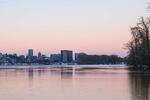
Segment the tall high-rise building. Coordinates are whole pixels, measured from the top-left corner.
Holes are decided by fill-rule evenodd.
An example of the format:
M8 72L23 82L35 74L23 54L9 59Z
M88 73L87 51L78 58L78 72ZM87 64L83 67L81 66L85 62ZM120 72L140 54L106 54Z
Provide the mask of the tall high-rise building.
M61 62L65 63L69 63L73 62L73 51L67 50L61 50Z
M29 49L28 52L28 57L33 57L33 49Z

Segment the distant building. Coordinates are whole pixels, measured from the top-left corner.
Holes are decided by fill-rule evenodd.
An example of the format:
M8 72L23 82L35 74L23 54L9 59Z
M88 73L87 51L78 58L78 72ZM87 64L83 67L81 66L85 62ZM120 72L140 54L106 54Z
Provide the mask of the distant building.
M52 54L51 53L50 58L51 63L60 63L61 61L61 54Z
M24 55L20 55L19 58L25 62L25 56Z
M4 57L3 56L2 52L1 54L0 52L0 58Z
M73 62L73 51L67 50L61 50L61 62L65 63L69 63Z
M41 59L42 57L42 55L40 51L38 54L38 59Z
M37 59L38 57L37 62L40 64L49 65L50 63L50 58L43 54L42 55L39 51L38 55Z
M33 49L29 49L28 52L27 58L27 62L31 63L31 61L32 63L34 58L33 55Z
M75 53L75 61L79 60L78 59L79 53Z
M33 57L33 49L29 49L28 52L28 57Z
M42 54L41 57L43 59L49 59L46 55Z

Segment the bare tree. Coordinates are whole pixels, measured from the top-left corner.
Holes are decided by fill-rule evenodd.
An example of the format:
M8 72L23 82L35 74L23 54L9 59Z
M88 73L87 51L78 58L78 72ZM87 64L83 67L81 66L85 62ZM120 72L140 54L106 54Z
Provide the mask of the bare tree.
M149 34L150 22L149 20L145 20L142 16L136 26L131 28L131 33L132 37L130 41L130 42L127 43L127 47L129 51L128 53L129 53L128 57L127 58L127 62L131 65L137 66L138 65L148 65L149 67L150 63L150 45Z

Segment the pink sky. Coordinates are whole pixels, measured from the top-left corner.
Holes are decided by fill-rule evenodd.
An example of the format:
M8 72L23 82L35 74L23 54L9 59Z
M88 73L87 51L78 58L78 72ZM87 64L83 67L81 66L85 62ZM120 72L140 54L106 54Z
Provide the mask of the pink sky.
M59 53L61 49L69 49L75 52L83 52L91 54L116 54L121 56L125 56L127 51L123 49L125 43L129 40L130 36L130 27L136 24L137 20L141 16L147 15L146 6L149 2L146 0L132 0L134 1L126 0L121 1L119 0L108 0L104 1L92 0L79 0L75 1L71 0L70 1L66 0L59 0L53 1L49 0L41 1L31 0L21 1L17 0L13 1L8 1L4 2L0 2L0 52L5 53L11 53L26 54L28 49L30 48L34 49L36 55L39 50L43 53L48 55L52 53Z

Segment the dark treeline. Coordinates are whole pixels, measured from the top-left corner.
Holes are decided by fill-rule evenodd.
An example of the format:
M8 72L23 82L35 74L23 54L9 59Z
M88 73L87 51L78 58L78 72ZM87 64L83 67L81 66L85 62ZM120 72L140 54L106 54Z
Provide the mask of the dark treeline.
M124 59L118 56L114 55L109 56L107 55L93 55L82 54L78 55L77 63L80 64L121 64L124 60Z

